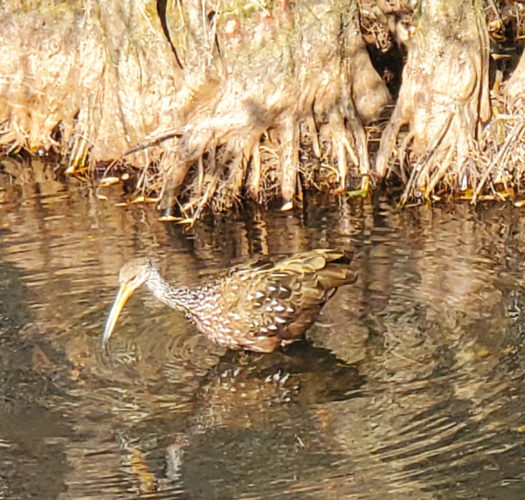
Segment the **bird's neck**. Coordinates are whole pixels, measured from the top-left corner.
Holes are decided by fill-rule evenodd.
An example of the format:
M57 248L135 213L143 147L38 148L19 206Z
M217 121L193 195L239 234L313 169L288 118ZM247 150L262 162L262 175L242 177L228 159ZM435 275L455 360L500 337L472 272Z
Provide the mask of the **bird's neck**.
M150 275L145 284L150 291L156 298L170 307L187 312L188 312L188 303L191 303L194 293L192 290L187 287L177 287L170 284L163 279L159 272L156 269L151 271Z

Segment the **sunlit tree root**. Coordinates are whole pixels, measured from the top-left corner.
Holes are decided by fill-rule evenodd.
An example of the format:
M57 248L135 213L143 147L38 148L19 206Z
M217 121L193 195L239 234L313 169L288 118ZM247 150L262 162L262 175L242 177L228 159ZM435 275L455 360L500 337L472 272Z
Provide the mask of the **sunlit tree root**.
M485 173L474 193L474 201L481 196L482 190L489 188L488 192L504 199L519 197L514 203L518 206L524 206L523 192L519 192L525 178L525 117L523 111L525 103L525 53L522 53L519 63L510 77L502 86L502 92L496 95L501 99L494 105L500 110L495 115L490 127L487 127L484 139L488 150Z
M339 177L329 184L332 189L344 191L351 171L349 159L364 187L368 188L369 163L366 138L362 124L374 119L390 98L384 84L372 67L360 36L356 6L331 0L315 4L314 12L308 2L297 3L293 9L285 3L277 5L273 13L264 12L265 29L300 27L301 38L289 33L282 39L284 46L266 48L250 45L239 53L234 51L246 19L237 19L227 36L218 28L217 35L221 52L247 64L232 66L229 75L218 81L210 104L208 87L203 97L197 91L193 97L197 107L186 115L186 128L194 139L179 138L179 153L185 165L198 162L209 175L220 178L214 182L213 195L204 197L216 211L226 210L246 197L262 202L277 196L281 197L283 211L292 208L297 194L317 184L306 180L322 177L322 171L302 176L301 153L306 147L316 159L328 155L337 167ZM184 181L187 186L184 191L192 201L201 195L188 178L189 171L183 170L181 175L171 173L163 203L165 207L174 206L170 194L177 197ZM216 145L216 152L210 153L206 146L187 148L188 143L198 143L202 127L211 132L211 139ZM340 32L340 14L346 19L344 31ZM202 110L213 109L213 115L203 117ZM215 169L208 168L212 156ZM202 207L202 201L189 205ZM256 37L251 39L252 44L258 43Z
M488 41L481 1L475 0L469 2L441 0L424 4L422 14L413 30L408 46L408 58L403 73L403 80L398 100L390 121L383 132L376 162L376 172L379 178L384 178L388 172L391 155L402 127L408 125L409 133L400 147L400 177L407 179L401 203L405 203L410 198L429 198L438 185L446 184L453 190L475 186L480 174L471 160L476 149L476 140L480 134L480 123L488 120L490 113L488 86ZM408 179L404 171L407 156L409 172Z
M519 63L508 80L502 84L503 73L496 75L491 94L491 103L493 112L492 119L484 129L479 142L481 146L478 150L475 158L479 171L476 183L472 189L462 194L462 198L475 202L480 201L505 200L510 199L514 200L515 205L520 207L525 205L522 188L525 177L525 117L523 113L525 101L525 57L522 53Z
M504 93L511 107L516 107L520 104L523 105L525 101L525 52L522 52L518 65L509 79L505 84L504 89Z
M482 167L482 174L472 192L465 195L465 199L471 199L473 203L480 201L513 199L517 207L525 206L522 189L525 173L525 118L523 112L523 108L525 101L525 66L522 55L521 61L509 80L499 89L499 82L495 84L493 95L493 108L494 112L492 120L484 130L482 138L483 147L478 162Z
M319 185L338 190L345 190L350 177L366 178L370 172L364 124L374 119L389 98L385 84L373 69L361 36L356 2L344 0L310 0L261 2L198 0L167 2L163 13L158 10L163 2L128 0L97 2L91 0L71 4L71 10L35 5L34 10L26 13L6 4L0 12L0 79L4 88L0 96L0 143L13 150L56 151L66 161L68 174L81 174L102 164L137 168L141 197L160 196L160 211L168 220L179 210L183 219L194 221L208 205L215 210L226 210L249 197L261 203L275 197L282 198L284 208L292 206L301 191ZM304 175L306 152L320 164L328 157L338 170L337 179L323 179L326 168ZM24 64L27 59L38 61L37 65ZM302 185L311 178L312 185Z

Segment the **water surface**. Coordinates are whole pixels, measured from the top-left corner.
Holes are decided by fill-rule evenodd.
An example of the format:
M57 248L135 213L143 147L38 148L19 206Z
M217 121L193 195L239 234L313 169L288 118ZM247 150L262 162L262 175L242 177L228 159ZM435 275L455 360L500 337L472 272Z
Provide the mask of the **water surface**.
M289 214L248 208L240 213L205 219L191 231L158 221L158 213L152 205L114 206L121 199L118 186L104 191L104 201L83 182L71 180L65 185L39 171L28 182L17 185L2 181L0 194L0 498L382 498L522 498L524 489L525 395L523 333L525 213L506 205L407 208L398 214L380 195L372 201L315 200ZM182 315L163 306L145 292L136 293L126 305L106 352L99 345L105 320L116 293L119 267L133 256L152 255L169 281L190 286L207 281L231 265L261 254L291 253L317 247L338 247L354 253L358 282L339 289L308 333L308 340L271 355L227 351L206 341Z

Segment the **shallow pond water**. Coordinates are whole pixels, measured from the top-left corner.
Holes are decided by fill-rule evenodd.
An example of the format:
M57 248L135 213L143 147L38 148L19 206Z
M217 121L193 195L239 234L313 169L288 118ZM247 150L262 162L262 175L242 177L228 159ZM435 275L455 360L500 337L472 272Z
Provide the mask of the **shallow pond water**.
M4 182L0 188L0 498L400 498L522 498L525 485L525 404L524 291L525 213L506 205L408 208L398 213L381 198L370 201L316 200L292 213L246 209L241 213L206 219L189 232L178 226L157 221L159 213L151 206L116 207L118 188L104 192L110 200L100 200L88 186L71 181L69 187L44 176L18 187ZM125 308L107 350L101 349L101 333L116 292L119 267L135 255L153 256L169 281L189 285L205 282L232 265L261 254L290 253L316 247L337 247L353 252L358 281L339 290L307 334L308 340L270 355L226 351L206 341L182 315L158 303L144 291L135 293Z

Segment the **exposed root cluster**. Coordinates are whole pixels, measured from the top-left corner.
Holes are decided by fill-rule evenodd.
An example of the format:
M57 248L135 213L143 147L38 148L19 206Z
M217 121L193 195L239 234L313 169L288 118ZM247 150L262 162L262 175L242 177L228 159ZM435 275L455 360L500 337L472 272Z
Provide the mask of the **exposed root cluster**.
M494 2L488 2L484 11L482 2L475 0L470 2L438 1L426 5L422 15L411 26L406 41L408 56L403 72L403 81L394 112L383 132L376 162L376 174L380 179L391 175L401 180L404 190L399 204L404 204L409 200L439 200L442 193L453 193L471 201L514 198L523 183L524 116L522 103L525 96L525 62L523 58L509 80L501 86L508 57L494 57L496 67L503 68L496 72L492 89L489 94L489 37L502 43L509 37L515 39L523 34L523 25L519 22L525 12L522 6L502 2L498 11Z
M407 61L403 73L403 82L392 118L385 128L377 158L376 169L380 178L386 175L392 150L402 126L408 125L409 129L398 150L400 177L404 179L405 189L401 202L405 202L409 197L428 198L440 182L446 177L454 176L454 184L469 184L470 162L471 152L475 151L480 121L486 122L490 115L490 108L488 88L488 65L489 59L488 37L479 8L471 2L450 2L447 6L439 0L426 9L412 33ZM460 23L461 38L456 37L458 18ZM405 166L408 162L411 171L405 172ZM407 150L412 156L407 162Z
M302 151L308 150L312 165L320 164L323 153L321 145L327 144L338 174L332 187L345 189L351 173L360 180L367 178L370 170L364 124L375 118L390 96L384 83L373 68L360 33L357 4L341 0L265 1L195 0L167 2L163 12L157 10L159 2L132 0L109 2L91 0L50 7L46 2L30 11L5 8L0 23L2 37L0 67L3 83L0 140L9 150L56 151L68 162L67 173L79 173L102 162L127 163L142 169L138 186L144 196L160 192L160 207L168 218L176 205L187 218L196 219L209 204L216 210L226 210L246 196L261 202L278 194L290 206L305 179L324 176L324 170L300 178ZM21 49L20 40L28 40Z
M525 59L500 91L497 80L489 101L489 34L493 41L524 35L525 7L515 2L441 0L419 3L406 0L361 1L335 0L174 0L163 2L148 0L75 0L66 3L40 2L6 2L0 6L0 143L6 152L59 153L69 175L100 173L105 183L123 167L136 169L138 199L156 198L165 218L194 222L207 207L222 212L249 198L261 203L279 197L287 209L309 188L346 192L350 187L367 191L370 173L380 180L390 176L401 180L405 188L401 203L411 199L433 199L442 187L476 200L513 191L523 180L523 96L525 92ZM385 125L378 148L370 142L366 124L375 123L391 97L384 82L393 79L391 90L400 92L391 118ZM402 76L389 74L395 66L373 68L364 40L378 54L407 55Z
M484 129L479 144L479 154L476 158L477 176L472 184L472 188L463 193L464 198L471 198L473 202L480 200L511 199L521 206L523 202L516 199L522 196L523 181L525 177L525 116L522 111L525 103L525 88L516 89L511 78L501 90L497 85L492 94L493 116L491 121ZM519 71L519 67L514 74L515 77Z

